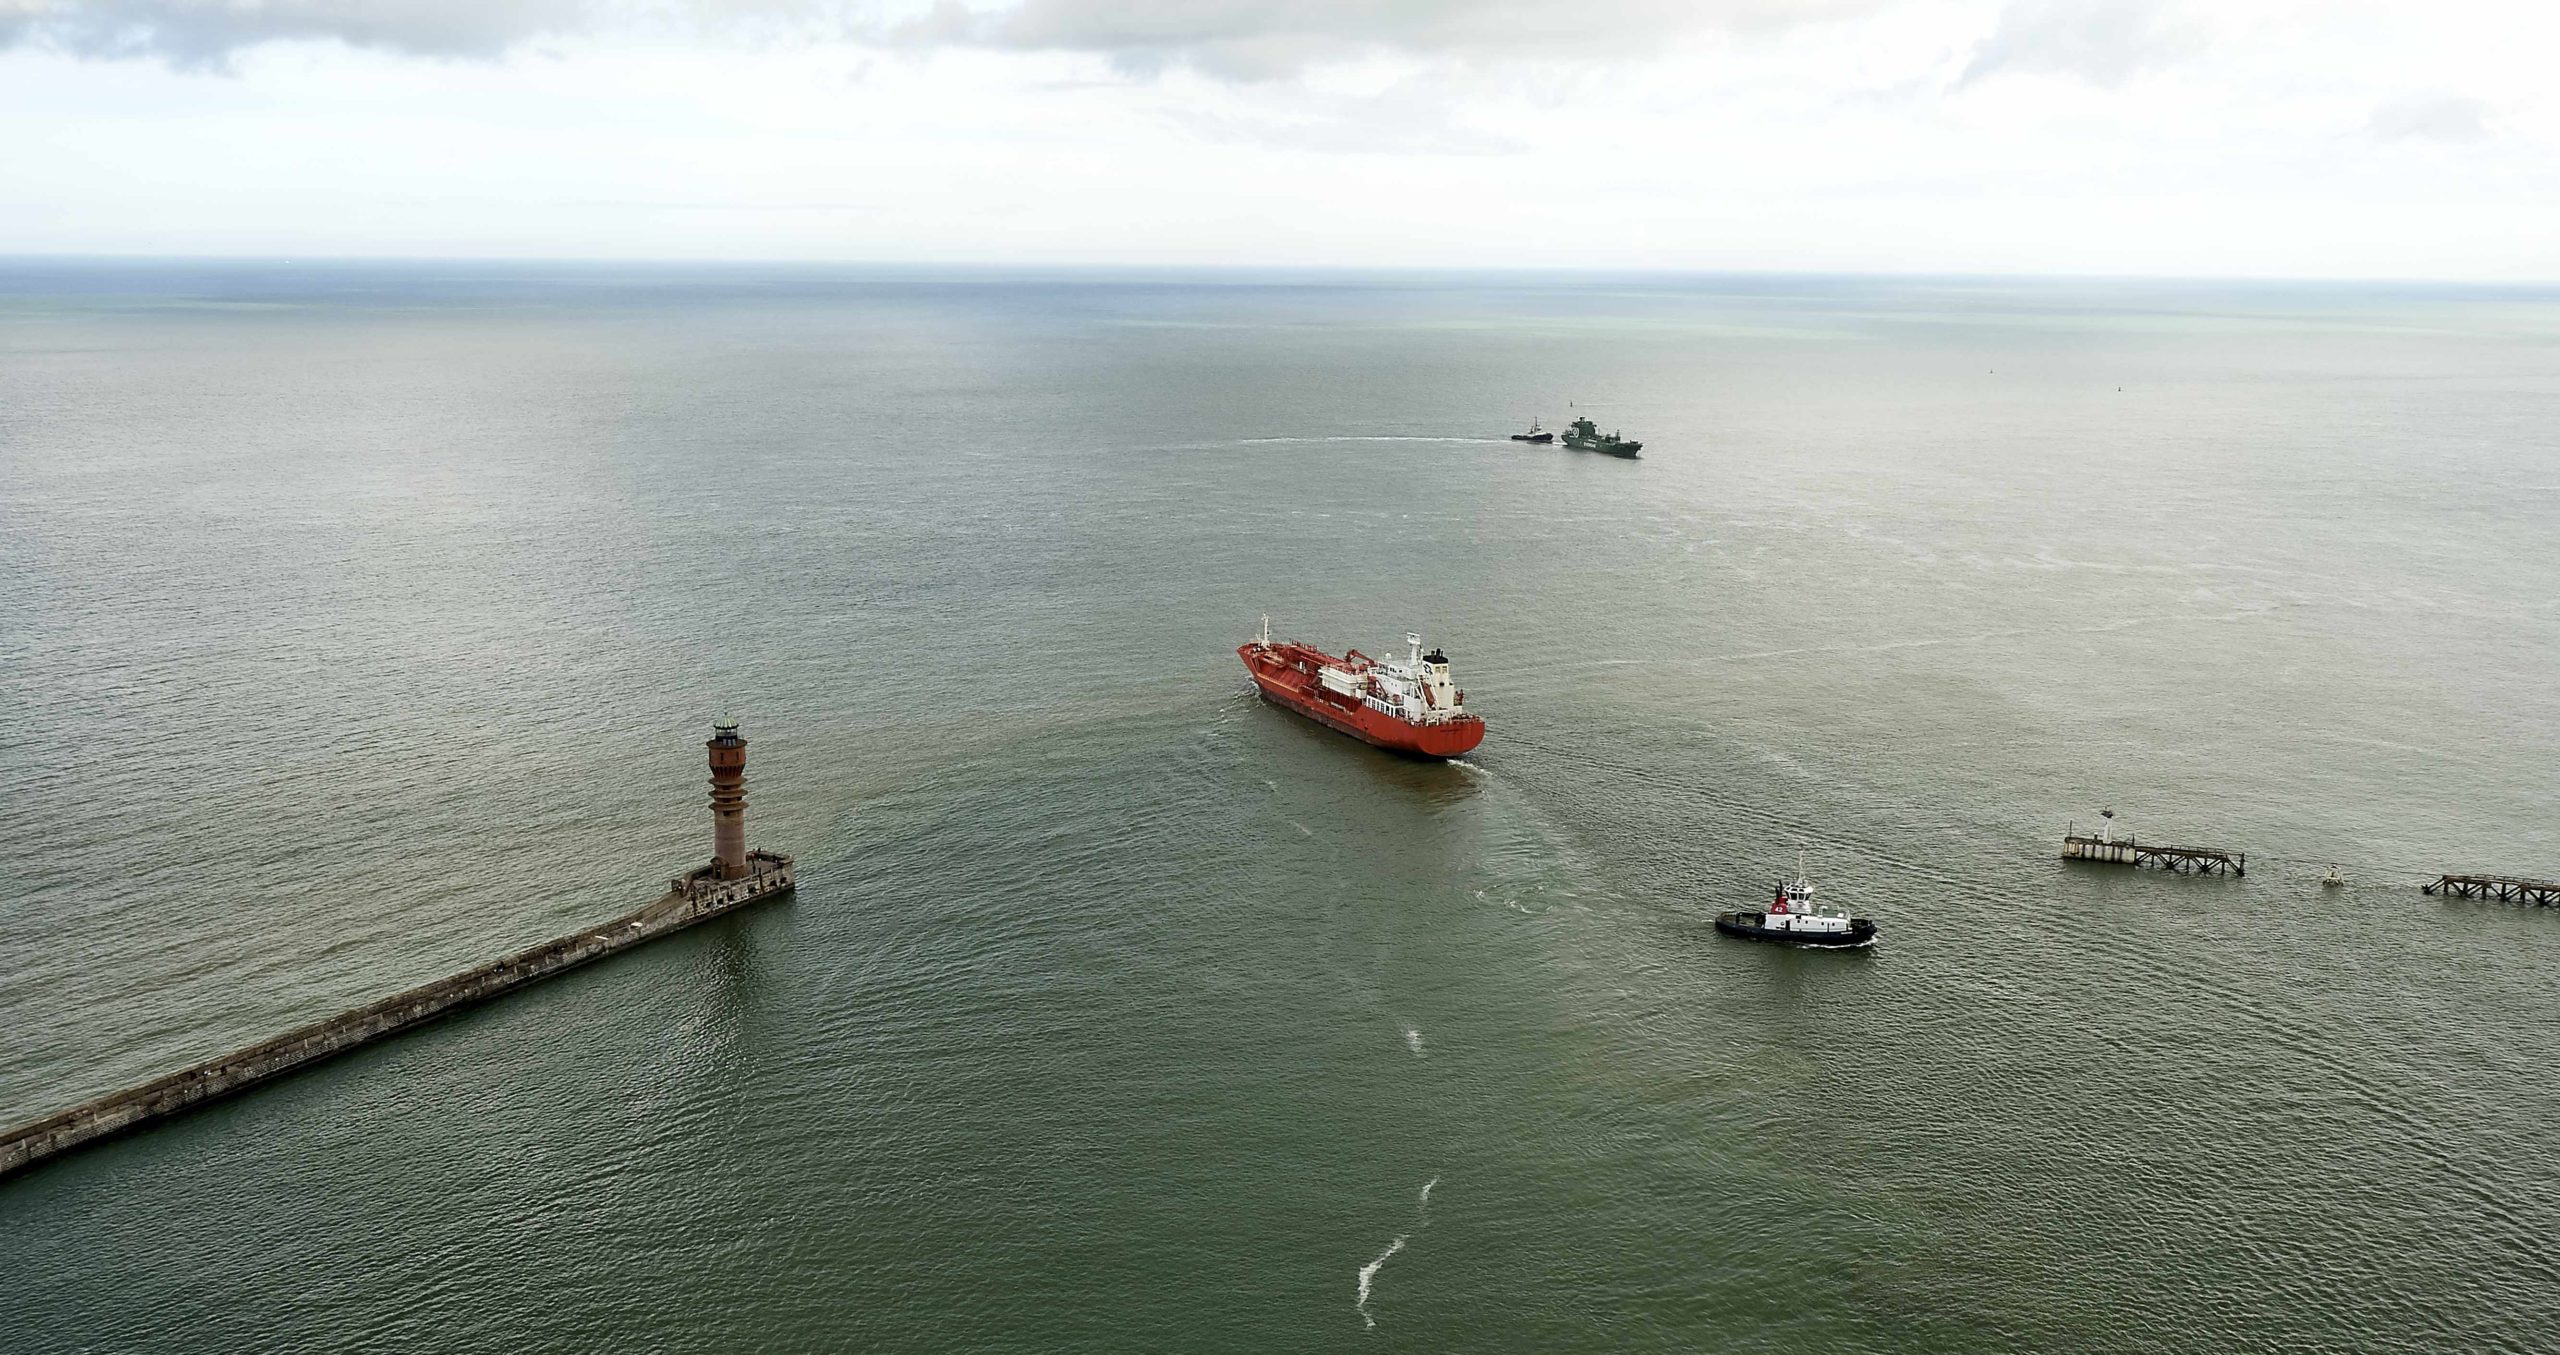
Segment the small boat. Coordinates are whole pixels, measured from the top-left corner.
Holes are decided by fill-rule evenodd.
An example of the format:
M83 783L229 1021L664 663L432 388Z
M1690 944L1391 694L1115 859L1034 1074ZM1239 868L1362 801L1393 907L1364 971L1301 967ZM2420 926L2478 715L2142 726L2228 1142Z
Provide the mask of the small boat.
M1526 433L1517 433L1510 435L1510 440L1536 444L1551 444L1556 436L1551 432L1542 430L1537 420L1533 418L1532 426Z
M1814 904L1814 887L1806 877L1800 860L1797 878L1776 885L1771 905L1764 912L1720 912L1714 921L1718 931L1726 935L1801 947L1850 949L1869 946L1876 940L1877 928L1870 919L1853 917L1839 909Z
M2321 885L2325 888L2339 888L2348 884L2348 880L2334 864L2328 870L2321 880Z

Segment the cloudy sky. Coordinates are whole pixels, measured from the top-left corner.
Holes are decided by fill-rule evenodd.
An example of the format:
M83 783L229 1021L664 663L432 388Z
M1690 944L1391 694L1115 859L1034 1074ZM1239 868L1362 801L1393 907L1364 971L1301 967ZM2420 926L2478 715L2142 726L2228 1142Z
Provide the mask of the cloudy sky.
M2466 0L767 0L0 0L0 252L713 258L1096 263L1503 266L2560 279L2560 5Z

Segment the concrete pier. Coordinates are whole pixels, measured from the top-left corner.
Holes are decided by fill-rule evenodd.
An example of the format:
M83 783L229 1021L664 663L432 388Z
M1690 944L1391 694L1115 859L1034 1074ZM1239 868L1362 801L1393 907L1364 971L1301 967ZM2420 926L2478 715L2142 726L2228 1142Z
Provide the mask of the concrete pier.
M706 746L711 773L714 856L709 863L669 880L666 894L634 912L418 987L0 1133L0 1178L77 1147L152 1123L595 960L635 946L753 902L795 891L797 877L791 856L745 849L745 743L734 720L722 719Z
M206 1061L13 1128L0 1135L0 1178L81 1146L136 1129L297 1070L762 899L792 892L797 884L792 858L758 851L748 857L749 871L737 879L721 879L716 863L671 881L669 891L651 904L611 920Z

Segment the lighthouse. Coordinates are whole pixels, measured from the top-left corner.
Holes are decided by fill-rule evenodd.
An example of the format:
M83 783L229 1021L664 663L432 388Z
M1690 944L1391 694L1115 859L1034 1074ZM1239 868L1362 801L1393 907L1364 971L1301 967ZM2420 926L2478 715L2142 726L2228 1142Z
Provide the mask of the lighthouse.
M734 719L723 718L715 723L712 738L706 742L710 774L710 804L713 822L713 868L716 878L729 881L749 874L745 832L745 776L746 744Z
M745 777L746 743L734 718L717 719L707 744L713 853L710 861L669 879L670 903L681 904L692 917L723 910L745 901L796 888L793 857L768 850L750 851L747 845Z

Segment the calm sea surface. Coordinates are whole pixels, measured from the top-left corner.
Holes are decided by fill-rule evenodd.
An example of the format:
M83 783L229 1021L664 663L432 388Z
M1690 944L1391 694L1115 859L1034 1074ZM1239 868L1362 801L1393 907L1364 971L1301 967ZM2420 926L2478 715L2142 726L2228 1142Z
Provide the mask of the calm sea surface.
M22 1119L636 906L707 849L701 738L725 710L750 738L751 838L800 857L798 894L0 1185L0 1348L50 1350L2547 1351L2560 1344L2560 912L2421 896L2442 869L2560 875L2560 295L2447 290L1842 280L1093 275L507 266L17 263L0 279L0 1119ZM1448 648L1491 737L1461 765L1398 762L1256 702L1232 651L1267 611L1278 634L1377 652L1412 628ZM1812 956L1718 939L1709 915L1757 901L1801 853L1825 894L1882 924L1873 952ZM2134 834L2246 849L2244 881L2065 866L2058 839L2109 806ZM1583 412L1648 444L1634 464L1502 440Z

